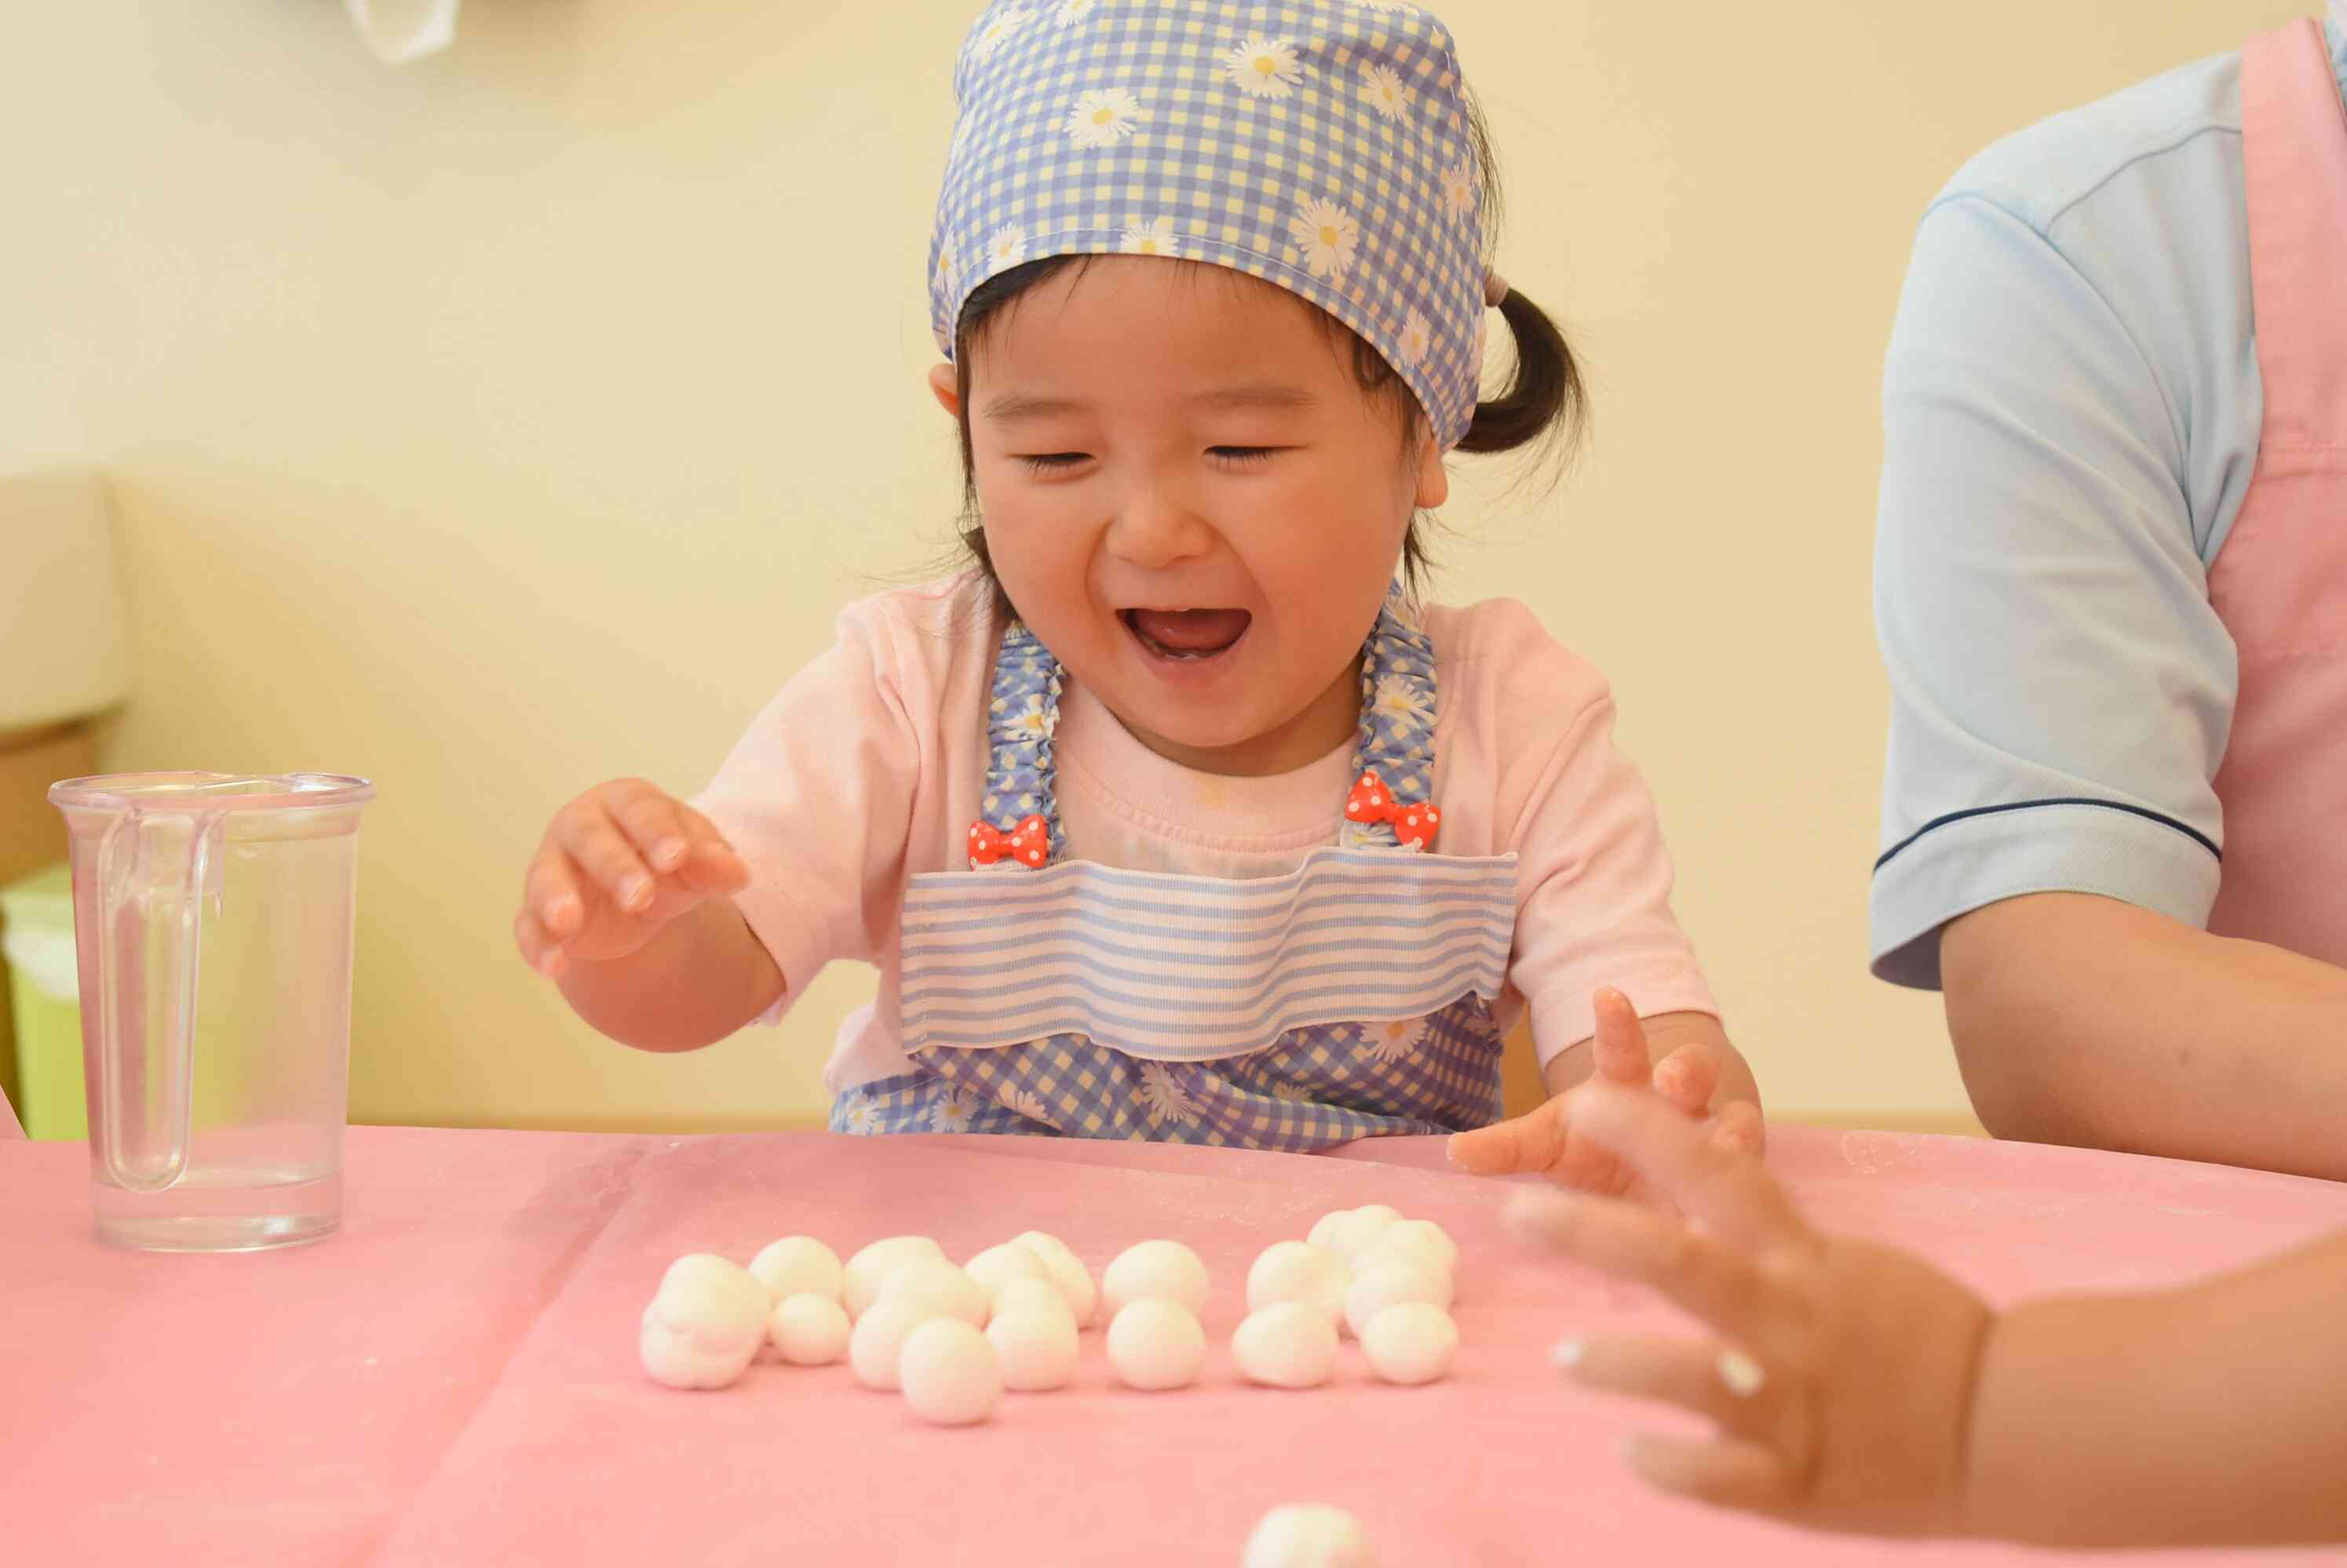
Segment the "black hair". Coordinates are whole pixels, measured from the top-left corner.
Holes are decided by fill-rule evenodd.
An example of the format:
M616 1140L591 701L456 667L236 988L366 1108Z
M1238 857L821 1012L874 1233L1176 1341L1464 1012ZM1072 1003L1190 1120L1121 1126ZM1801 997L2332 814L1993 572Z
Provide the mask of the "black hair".
M1498 306L1514 341L1512 374L1499 396L1478 404L1457 449L1471 453L1495 453L1531 448L1561 461L1576 451L1586 423L1586 388L1580 366L1558 325L1533 302L1511 286ZM1010 611L989 555L979 508L969 410L970 354L992 321L1021 296L1071 266L1081 269L1092 257L1067 253L1024 263L984 280L965 300L957 324L954 359L960 454L964 485L960 542L993 584L999 608ZM1412 457L1423 437L1421 407L1407 383L1374 346L1337 319L1299 296L1289 296L1327 331L1348 341L1356 380L1365 394L1395 408L1403 459ZM1462 85L1468 130L1480 179L1478 206L1487 249L1496 241L1502 208L1501 188L1484 117ZM1406 531L1403 547L1404 579L1414 591L1430 564L1424 536L1433 518L1420 510Z

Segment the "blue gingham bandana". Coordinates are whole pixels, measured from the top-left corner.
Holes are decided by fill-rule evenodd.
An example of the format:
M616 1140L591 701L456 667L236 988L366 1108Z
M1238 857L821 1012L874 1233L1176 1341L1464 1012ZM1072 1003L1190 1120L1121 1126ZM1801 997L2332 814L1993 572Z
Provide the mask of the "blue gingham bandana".
M1450 36L1430 13L1393 0L993 0L965 38L954 75L958 108L929 255L933 332L949 359L963 302L987 278L1030 260L1082 252L1161 255L1226 266L1289 290L1330 313L1374 346L1416 393L1445 451L1465 433L1477 400L1486 300L1479 185Z

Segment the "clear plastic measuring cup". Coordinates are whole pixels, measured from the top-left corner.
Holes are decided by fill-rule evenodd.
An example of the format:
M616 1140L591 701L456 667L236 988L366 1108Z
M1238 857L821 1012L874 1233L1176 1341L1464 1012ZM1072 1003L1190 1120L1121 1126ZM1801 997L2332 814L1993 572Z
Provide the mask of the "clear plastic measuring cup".
M340 1224L358 820L374 788L365 779L304 774L264 777L188 773L117 775L66 781L49 791L69 826L94 1206L99 1235L128 1245L171 1251L246 1250L317 1240Z

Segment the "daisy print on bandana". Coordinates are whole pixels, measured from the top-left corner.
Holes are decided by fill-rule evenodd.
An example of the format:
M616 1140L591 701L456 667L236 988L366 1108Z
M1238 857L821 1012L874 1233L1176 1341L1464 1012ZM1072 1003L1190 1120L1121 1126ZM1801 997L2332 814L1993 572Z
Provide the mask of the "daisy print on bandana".
M1254 36L1223 54L1224 67L1233 84L1251 97L1276 99L1286 99L1304 77L1296 46L1290 39Z
M1146 255L1229 268L1293 293L1340 320L1399 371L1426 413L1439 449L1449 451L1463 434L1479 400L1486 234L1460 67L1449 31L1420 7L1341 0L990 0L973 20L956 64L957 118L931 246L953 261L931 270L931 331L948 360L958 354L957 328L969 296L990 279L1024 263L1067 255Z
M1413 365L1422 363L1430 345L1430 337L1429 323L1421 313L1413 309L1406 313L1403 329L1399 339L1399 351L1405 363Z
M1314 199L1304 201L1290 221L1291 233L1314 277L1339 280L1353 261L1360 233L1355 218L1334 202Z
M1475 177L1471 167L1464 159L1443 169L1440 179L1443 201L1452 219L1465 218L1474 211L1476 201Z
M1175 256L1179 253L1170 218L1159 217L1143 225L1137 224L1126 230L1121 239L1120 251L1128 254Z
M1409 107L1411 94L1393 67L1382 64L1372 64L1364 67L1361 76L1362 91L1373 108L1388 120L1399 120Z
M1131 91L1119 87L1084 91L1070 112L1063 128L1078 148L1111 148L1133 135L1144 118L1140 102Z
M980 59L990 58L1028 21L1028 15L1023 6L1009 5L998 12L988 23L972 46L973 53Z

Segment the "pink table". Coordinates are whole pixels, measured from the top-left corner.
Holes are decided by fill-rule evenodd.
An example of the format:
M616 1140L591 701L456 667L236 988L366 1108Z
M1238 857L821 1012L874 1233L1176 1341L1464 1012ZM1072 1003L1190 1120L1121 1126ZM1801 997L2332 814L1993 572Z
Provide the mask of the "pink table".
M1626 1481L1610 1450L1633 1411L1560 1387L1543 1352L1566 1329L1668 1319L1668 1310L1572 1266L1518 1253L1499 1232L1503 1188L1449 1174L1433 1143L1382 1141L1327 1158L985 1138L856 1141L809 1134L690 1138L354 1129L346 1230L311 1249L215 1258L129 1255L90 1240L81 1148L0 1142L0 1563L72 1565L855 1563L1233 1563L1255 1519L1281 1501L1327 1500L1361 1514L1390 1565L1680 1563L2023 1562L2039 1554L1990 1547L1833 1542L1658 1499ZM805 1230L846 1250L887 1233L928 1232L960 1257L1030 1226L1061 1234L1096 1269L1130 1241L1167 1235L1194 1245L1214 1272L1208 1375L1194 1390L1145 1396L1112 1388L1096 1334L1073 1389L1011 1399L982 1429L936 1430L836 1368L801 1371L765 1362L729 1391L683 1395L649 1384L634 1360L638 1311L670 1258L693 1249L745 1257L774 1235ZM2000 1300L2043 1288L2153 1286L2243 1261L2347 1222L2347 1186L2191 1164L1978 1142L1778 1129L1771 1159L1821 1222L1911 1245ZM1348 1342L1336 1387L1285 1393L1239 1383L1226 1356L1250 1259L1327 1209L1376 1201L1440 1221L1462 1243L1460 1367L1450 1381L1410 1390L1375 1384Z

